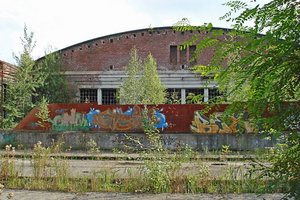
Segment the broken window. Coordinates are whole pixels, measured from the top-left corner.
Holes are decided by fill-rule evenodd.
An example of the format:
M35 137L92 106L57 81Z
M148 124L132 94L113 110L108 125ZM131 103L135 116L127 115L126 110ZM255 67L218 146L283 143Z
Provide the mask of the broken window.
M175 88L169 88L166 90L167 94L166 99L167 97L167 103L170 104L180 104L181 102L181 89Z
M192 56L196 56L192 54L194 54L196 50L196 46L195 45L191 45L190 47L189 45L189 62L190 66L192 66L196 65L196 58Z
M97 102L97 89L80 89L80 102L83 103L90 103Z
M198 88L189 88L191 89L186 89L186 103L188 104L199 103L204 101L204 89Z
M180 51L180 64L187 64L187 49L185 48L186 49L181 48Z
M115 89L102 89L102 104L116 104L117 102L117 90Z

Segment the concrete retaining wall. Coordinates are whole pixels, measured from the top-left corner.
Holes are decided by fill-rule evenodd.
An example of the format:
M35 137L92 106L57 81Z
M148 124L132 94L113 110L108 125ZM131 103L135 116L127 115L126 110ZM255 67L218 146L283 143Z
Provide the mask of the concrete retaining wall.
M71 147L75 150L83 150L87 148L87 142L91 139L97 142L98 146L102 149L111 150L115 148L123 149L125 145L137 146L126 136L139 140L141 144L146 146L149 144L144 133L115 133L93 132L67 132L63 133L43 132L2 132L0 135L0 144L2 148L7 144L11 144L15 146L21 145L25 148L31 148L40 140L44 145L49 146L55 141L63 141L66 148ZM276 141L274 138L266 139L263 135L251 134L236 135L224 134L198 134L192 133L188 134L185 133L181 134L162 134L163 142L166 148L173 150L187 145L195 150L217 150L222 148L222 145L229 145L231 150L253 150L260 148L271 147L275 145Z

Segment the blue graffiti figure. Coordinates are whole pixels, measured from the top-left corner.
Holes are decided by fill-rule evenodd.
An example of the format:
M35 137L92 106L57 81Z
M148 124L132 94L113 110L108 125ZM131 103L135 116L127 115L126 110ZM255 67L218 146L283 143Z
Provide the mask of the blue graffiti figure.
M132 116L134 111L132 107L129 107L128 110L123 113L123 115L128 116Z
M95 110L94 108L90 108L89 114L88 112L85 117L88 123L88 126L91 128L97 127L97 125L94 125L93 120L94 120L94 116L95 114L99 114L100 112L100 110ZM100 128L99 126L98 128Z
M161 128L163 131L163 129L168 127L168 123L167 123L165 115L160 112L163 110L157 110L159 111L155 111L154 115L157 121L155 124L156 129L157 128Z

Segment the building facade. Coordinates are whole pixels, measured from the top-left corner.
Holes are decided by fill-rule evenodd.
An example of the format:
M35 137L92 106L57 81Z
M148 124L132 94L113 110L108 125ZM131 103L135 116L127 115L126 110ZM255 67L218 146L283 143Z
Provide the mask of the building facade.
M78 102L96 102L99 104L117 104L117 91L126 77L124 70L130 58L130 51L134 46L138 51L139 56L144 60L150 52L156 60L158 67L158 72L162 82L165 86L170 94L174 92L178 95L179 100L182 104L189 103L187 97L190 93L203 95L202 101L205 102L219 94L216 84L207 77L203 77L191 71L189 68L195 65L207 65L212 58L214 51L210 48L207 49L193 61L192 56L196 49L196 45L190 45L184 50L179 49L181 44L195 35L199 36L199 40L209 33L200 31L178 32L174 31L171 27L158 27L160 28L143 29L114 34L85 41L63 49L59 51L61 55L66 76L69 83L76 87L77 91L76 97Z
M6 115L4 111L3 105L6 98L6 93L7 85L9 81L13 81L15 76L16 70L17 72L17 67L14 65L1 60L0 61L0 99L0 108L1 122L2 124L2 120L5 116Z

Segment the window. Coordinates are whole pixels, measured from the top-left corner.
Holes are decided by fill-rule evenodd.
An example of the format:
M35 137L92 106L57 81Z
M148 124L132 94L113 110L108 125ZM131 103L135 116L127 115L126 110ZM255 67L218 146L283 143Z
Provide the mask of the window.
M190 46L189 47L189 60L190 66L192 66L196 65L196 59L193 59L193 54L194 54L196 50L196 46L194 45Z
M80 89L80 102L82 103L87 102L85 103L90 103L97 102L97 89Z
M216 99L216 97L222 96L222 95L217 88L212 88L214 89L210 89L208 90L209 96L209 100Z
M102 104L116 104L117 102L117 93L116 89L102 89Z
M166 90L167 94L166 99L167 97L167 103L170 104L180 104L181 102L181 89L175 88L169 88Z
M199 103L204 101L204 89L194 88L190 88L192 89L186 89L186 103L188 104Z
M177 63L177 46L173 45L171 45L170 48L170 62L172 65L176 65Z
M187 64L187 49L185 48L186 49L181 49L180 52L180 64Z

